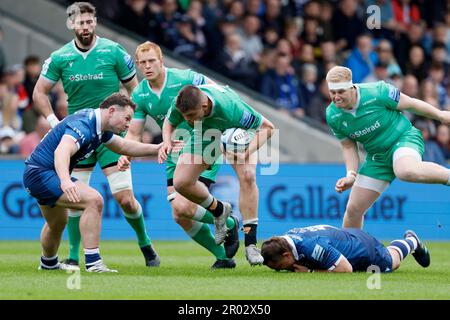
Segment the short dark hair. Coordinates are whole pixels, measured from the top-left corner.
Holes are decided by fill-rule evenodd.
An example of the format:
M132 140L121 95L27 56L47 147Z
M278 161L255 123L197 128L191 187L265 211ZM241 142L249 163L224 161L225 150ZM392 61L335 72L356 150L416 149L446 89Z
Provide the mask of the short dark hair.
M433 61L430 66L430 70L440 70L445 71L445 67L443 63L442 62L434 61Z
M24 61L24 66L27 66L31 64L40 64L40 58L38 56L34 55L29 55L31 56L27 56Z
M446 49L446 47L445 43L437 41L435 42L434 42L432 46L432 50L439 49Z
M390 65L386 62L379 61L375 64L375 68L383 68L387 69L389 66Z
M196 109L201 106L201 101L202 103L201 97L202 97L200 89L192 85L186 85L179 93L176 102L176 108L182 113L184 113L188 111Z
M266 266L268 262L276 262L280 260L283 254L283 253L292 251L289 244L284 238L280 237L272 237L263 243L261 249L261 255L263 256L264 260L263 264Z
M100 105L99 107L102 109L106 109L110 107L115 105L124 108L129 105L133 110L133 112L136 108L136 106L130 98L123 94L119 93L114 93L106 98Z
M67 11L68 15L69 18L73 19L75 18L77 14L81 14L88 13L92 14L96 17L96 10L95 6L88 2L76 2L74 3L68 7Z

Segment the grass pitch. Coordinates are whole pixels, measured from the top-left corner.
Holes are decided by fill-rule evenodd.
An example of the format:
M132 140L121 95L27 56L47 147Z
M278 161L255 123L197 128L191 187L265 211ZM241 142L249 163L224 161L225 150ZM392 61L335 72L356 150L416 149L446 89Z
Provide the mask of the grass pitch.
M191 241L181 242L153 242L161 258L161 268L147 268L136 243L132 241L103 241L101 245L101 253L108 266L119 270L119 274L90 274L80 271L80 289L69 289L67 283L77 287L71 275L61 271L37 271L41 249L39 242L20 241L22 242L2 241L0 245L0 300L11 299L141 299L168 300L189 299L198 300L253 300L268 299L272 300L331 299L450 299L450 243L427 243L431 253L431 266L426 269L421 268L410 255L395 273L380 275L380 289L368 290L367 284L370 274L362 273L347 274L299 273L276 272L265 267L250 267L245 259L242 245L236 257L237 268L229 270L211 270L210 267L215 260L210 254ZM68 242L64 241L60 251L60 258L66 258Z

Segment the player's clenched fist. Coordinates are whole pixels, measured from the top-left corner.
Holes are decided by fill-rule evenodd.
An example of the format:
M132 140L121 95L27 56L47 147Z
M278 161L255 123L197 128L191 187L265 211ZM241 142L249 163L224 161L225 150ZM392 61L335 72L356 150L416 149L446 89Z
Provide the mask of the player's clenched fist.
M129 169L131 164L131 157L127 156L121 156L118 161L117 166L120 172L121 171L125 171Z
M335 186L335 190L340 193L352 187L355 181L355 178L353 177L343 177L337 181Z

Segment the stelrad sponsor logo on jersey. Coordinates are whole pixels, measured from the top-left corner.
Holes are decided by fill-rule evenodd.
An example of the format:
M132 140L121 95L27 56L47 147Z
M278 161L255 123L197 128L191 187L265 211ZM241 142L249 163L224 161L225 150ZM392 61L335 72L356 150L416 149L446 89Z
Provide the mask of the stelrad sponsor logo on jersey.
M103 80L104 78L103 71L102 73L96 74L81 74L71 75L69 79L72 81L78 82L82 81L99 80Z
M359 130L351 134L350 133L350 138L354 139L365 135L373 132L379 128L380 128L381 125L379 121L377 120L374 124L369 127L364 128L363 130Z

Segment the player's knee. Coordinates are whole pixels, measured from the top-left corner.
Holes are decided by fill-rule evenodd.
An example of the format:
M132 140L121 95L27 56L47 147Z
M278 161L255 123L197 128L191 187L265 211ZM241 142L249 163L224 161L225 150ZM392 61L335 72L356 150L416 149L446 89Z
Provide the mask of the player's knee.
M121 208L126 212L132 212L136 211L136 201L133 196L127 195L129 196L125 196L117 198L116 199Z
M173 208L172 211L172 217L175 222L180 225L185 219L182 213L183 212L178 211L177 209Z
M252 170L244 170L239 177L239 181L241 186L241 188L253 188L256 184L256 176L254 171Z
M172 208L172 214L174 221L178 223L179 225L180 220L182 220L188 217L191 209L191 207L188 201L184 201L175 199L171 202Z
M54 232L62 234L66 226L67 222L67 216L64 216L59 219L49 222L47 222L47 224L50 230Z
M350 202L350 200L347 204L346 209L346 213L351 216L362 216L364 213L364 207L355 202Z
M186 194L193 185L188 179L180 178L174 178L174 187L177 192L182 194Z
M90 208L95 209L95 211L101 214L104 206L104 201L102 196L97 192L93 192L90 196L87 201Z
M398 179L402 180L403 181L415 181L417 178L417 173L415 169L414 168L400 167L394 167L394 173Z

